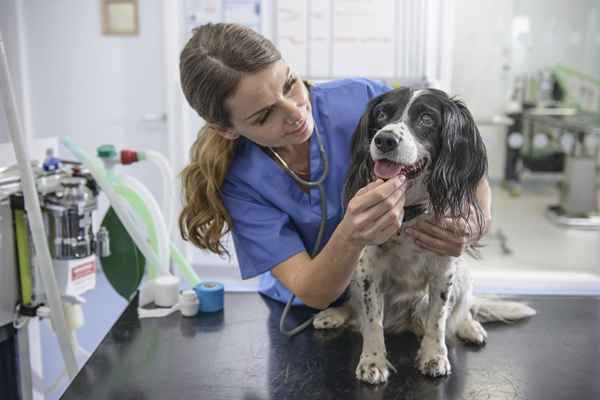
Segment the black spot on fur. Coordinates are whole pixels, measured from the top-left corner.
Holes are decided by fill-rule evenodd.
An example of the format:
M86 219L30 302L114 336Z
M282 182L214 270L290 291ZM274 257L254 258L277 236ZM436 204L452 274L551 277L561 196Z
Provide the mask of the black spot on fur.
M373 318L371 318L368 320L372 323L373 322Z
M440 293L440 297L442 301L446 302L448 297L448 293L445 291L443 291Z
M363 287L365 292L369 292L368 291L371 285L371 282L369 278L364 278L363 281Z

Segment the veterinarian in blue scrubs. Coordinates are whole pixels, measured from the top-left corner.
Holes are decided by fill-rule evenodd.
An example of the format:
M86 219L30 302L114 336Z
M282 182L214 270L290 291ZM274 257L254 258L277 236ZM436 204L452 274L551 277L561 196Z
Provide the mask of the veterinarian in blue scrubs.
M401 225L405 196L404 177L397 177L384 182L380 180L368 184L351 199L345 213L342 207L343 184L350 162L350 143L356 126L370 99L389 90L388 86L366 79L346 79L309 86L287 65L271 42L248 28L232 24L209 24L196 29L180 56L181 87L190 105L206 122L191 150L191 161L182 173L184 192L184 206L179 222L183 237L201 248L220 254L227 253L221 241L224 234L231 229L242 278L261 276L260 292L285 303L293 292L296 296L295 303L323 309L340 297L348 286L359 256L364 246L382 243L395 234ZM443 254L458 255L473 241L459 222L421 220L412 235L421 246ZM309 255L318 233L321 218L319 189L302 187L283 169L281 159L303 179L313 181L322 176L324 163L320 156L315 130L320 133L329 161L329 172L324 183L328 216L318 255L312 259ZM481 181L478 197L486 214L490 215L491 196L487 181Z

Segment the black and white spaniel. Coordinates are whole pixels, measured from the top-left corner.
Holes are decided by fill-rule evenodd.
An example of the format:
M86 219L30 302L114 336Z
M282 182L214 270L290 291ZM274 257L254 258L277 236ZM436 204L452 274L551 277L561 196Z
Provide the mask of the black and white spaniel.
M388 179L403 173L407 179L407 187L404 219L399 233L382 245L367 246L361 255L350 286L350 300L342 306L325 310L317 315L313 323L316 329L327 329L351 324L360 330L363 340L362 352L356 371L357 378L373 384L385 382L393 366L387 361L384 332L394 333L408 329L422 338L416 362L421 373L434 377L448 375L451 371L445 338L457 336L464 341L479 345L485 343L487 335L479 321L511 321L535 315L535 311L522 303L477 298L473 296L471 278L460 257L442 256L418 247L404 231L425 214L462 219L474 226L472 234L480 233L484 222L483 213L476 197L477 185L487 172L486 150L472 116L463 103L436 89L415 90L402 87L374 98L361 119L353 138L351 167L346 181L344 197L347 203L360 188L377 178Z

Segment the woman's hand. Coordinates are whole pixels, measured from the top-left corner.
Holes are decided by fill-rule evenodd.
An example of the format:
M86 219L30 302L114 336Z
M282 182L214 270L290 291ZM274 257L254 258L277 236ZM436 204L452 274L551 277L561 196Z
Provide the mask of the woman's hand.
M399 230L402 223L406 189L404 176L399 176L385 181L379 179L361 188L349 202L345 215L340 225L351 242L360 246L381 244L385 242Z
M436 220L432 216L426 215L418 218L416 224L406 230L407 234L414 238L416 244L423 248L434 252L439 255L459 257L464 251L478 242L481 237L486 233L489 225L489 219L486 217L480 233L480 229L471 217L468 224L464 219L452 218L444 218Z
M407 233L414 238L415 242L421 247L432 251L440 255L451 256L458 257L468 248L478 242L480 238L487 233L491 224L491 208L492 202L491 189L485 176L479 182L476 190L476 194L482 213L482 226L478 226L475 211L473 208L468 221L461 219L443 218L439 220L435 220L430 216L423 216L418 218L415 226L407 229Z

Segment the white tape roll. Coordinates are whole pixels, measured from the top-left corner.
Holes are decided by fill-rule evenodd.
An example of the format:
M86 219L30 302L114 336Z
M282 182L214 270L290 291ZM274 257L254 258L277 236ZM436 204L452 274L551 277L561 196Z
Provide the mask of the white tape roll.
M180 281L178 277L172 276L160 276L154 280L154 302L157 306L162 307L172 307L178 302L179 298L179 289Z

